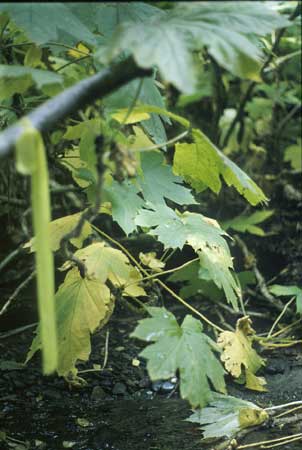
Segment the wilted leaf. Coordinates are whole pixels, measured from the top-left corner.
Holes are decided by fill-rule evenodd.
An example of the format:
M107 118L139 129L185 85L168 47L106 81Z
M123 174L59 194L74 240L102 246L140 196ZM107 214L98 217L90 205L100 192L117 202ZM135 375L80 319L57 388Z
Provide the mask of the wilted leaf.
M82 213L78 213L71 215L62 217L51 222L50 222L49 226L50 230L51 248L54 252L60 248L60 242L64 235L68 233L75 227L79 220ZM82 229L79 237L75 238L71 238L70 241L76 248L80 248L84 240L92 233L92 227L86 220ZM30 252L35 252L35 236L30 241L24 244L23 248L30 248Z
M130 264L128 258L120 250L105 246L104 242L97 242L83 248L75 252L75 256L83 262L86 268L88 277L99 281L104 284L109 279L114 286L124 289L124 294L135 296L146 295L144 289L138 285L142 278L142 277L135 267ZM68 268L72 265L70 262L66 262L62 268Z
M192 415L186 420L195 423L200 423L204 438L232 437L241 430L248 427L259 425L268 419L268 413L251 402L240 399L230 396L213 393L212 396L213 398L207 407L201 410L194 411Z
M107 286L103 283L96 279L82 278L76 268L68 272L63 283L60 286L55 296L58 336L59 352L58 375L67 376L71 372L75 374L76 370L75 365L78 360L86 361L91 353L90 336L98 327L105 325L112 313L114 304ZM41 348L39 328L37 334L33 341L29 352L27 356L26 362L33 356L35 352Z
M265 383L264 378L256 377L255 374L261 367L265 365L265 362L252 347L252 336L255 332L251 327L251 321L247 315L237 321L236 330L235 332L225 331L220 334L217 341L218 345L223 351L221 359L224 363L226 370L235 378L239 378L241 375L245 377L246 387L254 390L263 391L267 390L263 387Z
M202 324L188 314L180 327L173 314L163 308L149 307L148 311L153 318L139 320L139 324L131 336L153 343L143 350L140 355L147 359L147 367L149 375L152 380L166 379L172 377L179 369L180 381L180 390L181 396L189 401L193 407L199 406L203 407L213 397L209 382L220 392L225 392L224 372L213 351L217 351L217 346L211 339L202 332Z
M157 258L155 252L150 252L146 253L140 252L139 255L140 260L143 264L151 269L155 272L161 272L164 267L165 267L165 263Z

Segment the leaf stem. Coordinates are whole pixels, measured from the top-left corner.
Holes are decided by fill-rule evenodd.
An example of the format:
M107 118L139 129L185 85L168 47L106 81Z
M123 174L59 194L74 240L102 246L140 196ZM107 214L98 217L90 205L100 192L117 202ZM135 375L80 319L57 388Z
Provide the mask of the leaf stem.
M204 315L188 303L178 295L164 283L160 279L154 278L157 283L172 296L202 319L205 322L213 328L220 332L224 332L225 330L215 324L209 319ZM106 233L95 226L96 225L91 224L92 228L104 237L119 247L140 270L143 273L148 277L149 275L148 273L141 265L131 254L125 247Z

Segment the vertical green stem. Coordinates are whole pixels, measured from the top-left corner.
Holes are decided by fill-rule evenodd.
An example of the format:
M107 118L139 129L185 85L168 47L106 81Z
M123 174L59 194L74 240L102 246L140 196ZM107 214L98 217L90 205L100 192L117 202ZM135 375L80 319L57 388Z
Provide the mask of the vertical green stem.
M31 175L31 194L33 226L36 243L36 251L35 255L36 261L38 305L40 324L40 334L42 346L43 364L43 370L44 374L50 374L56 370L58 360L56 323L54 293L54 268L50 237L49 223L51 219L49 185L48 171L44 145L40 133L29 124L26 124L24 132L17 142L17 169L24 174Z

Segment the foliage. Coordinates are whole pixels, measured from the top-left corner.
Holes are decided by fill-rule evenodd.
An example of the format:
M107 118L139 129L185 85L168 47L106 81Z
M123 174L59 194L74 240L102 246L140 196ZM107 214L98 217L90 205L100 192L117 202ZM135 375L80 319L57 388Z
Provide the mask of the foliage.
M251 327L251 320L247 317L243 317L237 321L236 330L235 332L225 331L221 333L217 342L223 351L221 358L225 365L226 370L237 379L241 377L247 388L260 391L265 391L264 385L267 383L264 378L255 376L255 374L265 363L265 362L252 347L252 336L255 332Z
M209 380L215 389L221 392L225 392L224 372L222 367L212 351L218 352L217 345L207 336L202 331L202 324L190 315L185 317L180 327L176 321L175 316L164 308L149 307L148 311L152 318L141 320L131 336L153 343L144 349L140 355L148 360L147 366L149 374L152 380L167 379L174 375L178 368L180 379L180 392L182 397L189 400L192 406L205 406L212 397Z
M267 412L251 402L233 397L214 393L213 396L213 400L209 402L209 406L201 410L197 410L186 420L195 423L200 423L204 438L231 437L243 429L249 427L259 425L269 418Z
M49 98L131 54L139 67L153 69L152 75L131 81L103 98L73 114L43 136L47 150L50 178L72 184L72 192L62 193L65 214L60 212L52 222L48 209L48 177L42 139L36 131L23 135L17 144L17 169L30 174L32 179L33 238L23 246L36 254L40 321L27 360L40 348L44 353L46 374L56 370L59 375L76 380L78 363L89 359L91 334L108 322L116 304L124 297L142 304L151 316L140 320L132 336L150 343L142 353L152 380L167 379L179 371L180 393L194 407L202 408L210 401L210 407L195 413L192 420L204 425L205 436L214 436L212 419L221 423L220 433L228 436L242 427L262 423L266 416L254 405L217 394L213 390L225 393L224 369L218 358L219 353L228 373L251 389L264 390L264 380L255 375L265 363L253 347L253 331L248 317L239 318L235 332L224 331L207 319L200 310L185 302L182 297L198 302L201 296L213 305L236 310L243 309L242 290L256 281L250 273L242 272L237 275L229 244L231 237L225 229L264 237L265 233L258 225L273 216L274 210L259 210L250 214L250 207L267 203L271 171L286 167L291 171L301 171L301 142L296 139L298 128L291 120L301 108L295 63L299 52L298 27L270 2L214 2L173 2L167 7L142 2L120 3L78 3L32 4L2 3L0 7L0 111L0 124L3 129ZM201 323L188 314L180 325L168 309L148 306L156 282L157 289L164 289L221 332L217 344L206 334ZM294 285L270 287L271 295L295 297L297 313L302 313L301 289ZM64 261L59 269L68 271L63 282L58 286L53 305L53 252ZM127 242L137 242L140 263L127 251ZM179 271L174 265L174 254L181 258L194 255ZM142 234L153 238L151 250L138 243ZM170 288L170 283L181 283L180 296ZM275 42L280 44L283 53L276 58ZM160 281L167 271L169 287ZM281 27L288 27L287 34L278 34ZM43 228L39 224L38 214L43 214ZM56 341L58 345L58 364L56 360ZM45 261L38 260L43 252Z

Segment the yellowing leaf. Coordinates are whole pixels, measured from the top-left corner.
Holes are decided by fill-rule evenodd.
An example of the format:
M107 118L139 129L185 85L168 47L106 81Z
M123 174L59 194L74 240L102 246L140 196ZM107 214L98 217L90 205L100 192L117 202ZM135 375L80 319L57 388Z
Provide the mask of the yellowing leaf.
M51 248L54 252L60 248L60 242L63 236L71 231L75 227L79 220L81 213L76 213L76 214L65 216L50 222L49 227L51 243ZM80 248L84 240L92 233L92 229L88 221L86 221L82 229L81 233L79 237L70 239L70 241L75 247ZM36 250L35 241L35 237L34 237L22 247L26 248L30 248L30 252L34 252Z
M146 120L150 119L150 115L146 112L132 111L128 116L128 108L124 108L126 109L121 109L118 111L112 114L111 117L116 120L120 123L127 124L131 124L140 122Z
M99 280L101 283L105 283L109 279L114 286L125 289L124 294L135 296L145 295L145 291L138 284L142 278L140 274L129 262L128 258L119 250L105 246L105 242L97 242L75 252L75 256L85 263L87 271L87 276L91 278ZM72 263L68 262L64 264L63 268L69 268Z
M89 170L88 165L85 161L81 160L80 156L80 152L78 147L73 147L75 148L70 149L65 153L64 157L59 160L60 163L66 167L71 173L74 180L80 187L85 188L89 186L92 182L88 180L81 177L81 171L85 170Z
M42 49L39 47L35 45L31 45L28 49L25 56L24 61L24 65L26 66L33 67L33 68L38 66L41 62L42 53Z
M60 286L55 296L58 333L59 354L58 375L67 376L71 372L76 373L75 365L77 360L86 361L91 353L90 336L97 328L105 325L113 312L114 304L109 291L108 287L98 280L81 277L78 270L75 268L68 272L63 283ZM41 348L40 334L38 329L30 350L27 356L27 361L32 357L35 352Z
M139 255L140 261L146 266L150 268L155 272L161 272L164 267L165 267L165 263L157 258L156 259L156 254L155 252L151 252L147 253L140 252Z
M84 45L84 44L80 42L80 43L77 44L75 49L72 49L68 50L67 54L73 58L79 58L89 54L90 52L89 48Z
M246 387L262 391L266 390L263 386L265 381L256 377L255 374L265 363L265 362L252 347L252 336L255 332L251 327L251 321L247 315L237 321L236 332L226 331L220 334L217 342L219 346L223 351L221 359L224 363L226 369L233 377L238 378L242 375L245 376Z

